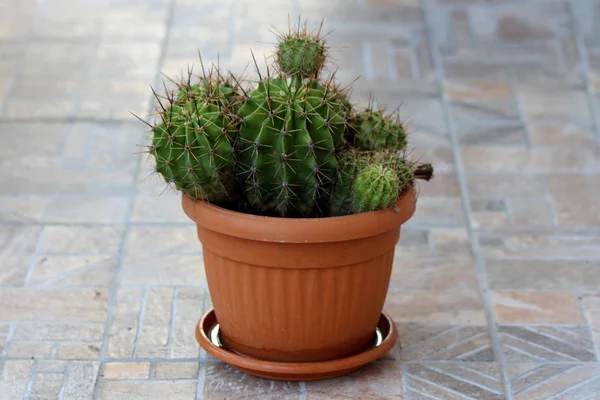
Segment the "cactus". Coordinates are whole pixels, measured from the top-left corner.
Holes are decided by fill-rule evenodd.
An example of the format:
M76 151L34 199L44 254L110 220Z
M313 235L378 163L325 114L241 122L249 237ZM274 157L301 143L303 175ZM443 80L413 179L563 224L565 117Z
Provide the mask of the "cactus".
M194 198L207 200L211 202L222 202L235 197L234 157L232 144L237 134L235 111L236 97L234 88L230 81L223 79L217 74L212 73L202 77L198 83L192 84L188 81L180 83L177 94L168 96L169 105L165 106L157 95L160 106L159 114L160 122L152 127L153 139L148 151L156 158L156 170L169 183L174 185L177 189Z
M357 114L353 119L354 145L362 150L377 150L387 148L392 148L396 150L403 150L406 146L406 134L403 126L399 119L383 115L383 111L374 111L370 108Z
M278 38L278 42L275 54L275 58L280 71L283 74L291 77L296 76L302 78L316 78L323 67L326 59L327 50L323 40L320 36L320 30L316 33L307 32L306 26L302 30L298 24L297 30L284 35L280 34Z
M400 189L400 180L394 169L388 166L381 164L373 164L365 167L357 173L353 188L353 211L357 213L382 209L384 209L394 204L398 197Z
M239 110L241 120L239 158L240 176L248 202L262 211L273 211L282 216L310 216L321 210L320 203L326 199L334 182L337 166L335 153L344 143L344 134L346 123L346 109L339 100L340 92L336 91L331 81L323 85L314 80L304 82L297 77L290 80L268 77L259 81L258 88L248 93L246 102Z
M358 152L352 149L348 149L340 154L338 158L338 169L336 179L335 187L331 194L329 213L330 216L341 216L351 213L353 204L353 198L352 193L354 182L360 168L365 161Z

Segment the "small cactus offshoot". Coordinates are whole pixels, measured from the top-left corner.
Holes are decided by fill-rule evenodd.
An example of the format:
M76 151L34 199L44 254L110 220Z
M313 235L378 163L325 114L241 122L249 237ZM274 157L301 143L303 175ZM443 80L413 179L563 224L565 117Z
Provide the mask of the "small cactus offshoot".
M275 53L275 58L280 71L284 74L291 77L295 76L303 78L317 78L325 63L327 50L324 41L320 36L321 28L315 33L309 32L306 27L301 28L299 23L297 29L292 32L291 30L286 34L280 34L278 38L278 42Z
M387 148L392 148L397 150L401 150L405 148L407 143L405 130L400 120L391 116L385 116L383 110L375 111L368 109L357 114L353 121L355 134L354 143L358 148L365 150L375 150Z
M151 142L147 151L156 161L155 171L172 187L188 196L241 212L286 217L316 217L339 216L387 208L417 179L430 180L434 175L430 164L417 165L405 159L407 141L405 129L398 116L392 116L379 109L374 110L372 100L362 112L356 112L350 98L351 85L340 88L333 75L322 77L329 51L319 28L315 33L299 25L285 34L279 33L274 55L276 74L262 73L254 60L259 80L252 83L228 73L224 73L214 66L206 73L201 59L202 74L196 76L191 73L171 90L163 96L154 93L158 102L156 123L145 123L151 127Z

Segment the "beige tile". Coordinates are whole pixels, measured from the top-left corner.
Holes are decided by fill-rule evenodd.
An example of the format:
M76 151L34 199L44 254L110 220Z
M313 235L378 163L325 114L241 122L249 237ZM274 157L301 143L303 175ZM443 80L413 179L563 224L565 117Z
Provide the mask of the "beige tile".
M147 291L145 313L142 322L142 328L137 342L139 346L165 347L168 344L172 305L174 298L174 290L170 288L152 288Z
M181 194L171 191L160 194L140 195L136 198L132 217L132 221L137 222L186 222L193 223L182 210L181 201Z
M104 323L98 323L91 324L85 323L57 323L49 322L47 323L36 323L18 324L13 337L16 340L27 340L56 341L74 341L78 340L93 341L101 341L104 330Z
M0 226L0 284L5 285L23 285L31 262L32 256L35 251L38 238L41 229L37 227Z
M123 222L129 205L129 199L126 197L103 197L81 196L60 196L52 198L48 205L45 216L45 220L49 222L70 223L75 222L98 223L116 223Z
M192 225L181 227L132 227L129 233L128 247L126 248L127 254L155 254L159 253L166 254L201 254L201 245L197 236L196 227Z
M134 347L134 343L137 335L139 315L141 311L142 304L141 299L134 301L127 301L119 300L116 305L112 325L110 328L110 335L108 341L107 358L129 358L133 357Z
M104 368L104 379L110 380L125 379L145 379L149 377L150 363L145 362L139 363L107 363Z
M8 358L49 358L52 350L53 345L51 343L35 342L12 342L8 350Z
M600 354L600 293L583 294L582 296L581 303L592 333L597 354Z
M597 183L600 182L600 175L588 175L584 176L548 176L548 184L556 212L559 224L567 226L596 226L600 225L600 203L597 201L600 196L600 188Z
M9 321L30 321L75 322L79 321L92 322L105 322L106 312L108 301L108 291L103 289L92 290L88 289L62 291L58 290L35 288L5 288L0 290L0 302L3 306L1 319Z
M42 220L45 208L48 201L47 197L27 195L21 195L19 196L0 196L0 221L38 222Z
M572 124L559 123L549 124L542 124L531 124L530 128L534 144L539 145L548 145L571 146L575 145L594 146L595 144L593 132L591 128L585 128Z
M477 281L475 267L471 259L456 260L436 259L412 260L399 258L395 260L391 277L390 285L393 289L404 290L439 290L452 289L456 290L471 289L477 287Z
M136 400L156 398L174 400L186 400L193 399L196 393L196 387L197 383L194 381L104 381L101 386L99 399L106 400Z
M178 358L197 357L201 349L195 339L195 325L207 307L205 303L204 299L209 297L202 288L178 288L176 304L177 311L175 317L175 324L173 336L172 358Z
M160 363L157 363L155 367L155 375L156 379L163 379L167 380L172 379L195 379L198 375L199 364L195 362L164 362Z
M40 250L41 253L64 253L71 254L75 253L98 254L112 254L116 255L120 247L123 228L119 227L91 227L69 226L46 226L41 234L43 235Z
M451 99L485 100L507 100L512 98L513 94L510 85L504 82L494 81L452 81L446 84L446 92Z
M575 293L563 292L536 292L514 291L492 291L493 308L498 323L516 324L520 323L525 324L543 323L556 324L577 324L585 322L577 301L577 296Z
M203 393L204 399L211 400L223 400L243 396L247 398L258 398L266 400L294 400L298 399L299 393L299 386L297 382L275 381L271 381L251 376L234 369L224 364L215 364L211 363L206 365L204 389Z
M307 394L306 398L310 400L323 400L327 399L338 400L353 398L380 400L404 399L402 384L402 374L400 366L396 363L391 361L382 361L373 363L350 375L334 379L307 383Z
M34 269L29 282L34 286L81 286L108 287L112 283L118 264L116 257L93 257L47 255L38 257L34 263Z
M1 376L0 374L0 394L6 394L6 399L22 399L27 391L27 387L31 377L31 373L34 366L34 361L30 360L5 360Z
M44 374L38 373L35 377L33 382L32 391L34 394L32 397L38 396L38 398L42 398L43 395L46 398L59 398L59 393L63 383L64 377L62 374Z
M37 371L41 373L45 372L54 373L62 373L66 370L68 361L64 360L38 360L37 365Z
M92 397L98 376L99 362L83 361L73 361L70 370L69 378L64 389L64 400L73 400Z
M203 259L202 255L151 255L139 253L141 254L135 254L127 255L124 261L121 279L121 283L125 285L206 285L206 278Z
M96 360L100 358L100 353L102 345L102 342L75 342L73 343L59 343L56 356L57 359L61 359L92 360Z
M440 291L389 291L384 309L392 318L396 322L411 322L445 324L474 324L479 325L485 323L485 316L479 294L475 289L455 291L450 290Z

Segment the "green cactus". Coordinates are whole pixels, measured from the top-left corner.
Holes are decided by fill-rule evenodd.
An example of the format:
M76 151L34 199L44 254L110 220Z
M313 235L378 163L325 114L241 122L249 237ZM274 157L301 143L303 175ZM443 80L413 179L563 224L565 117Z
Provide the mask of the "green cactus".
M395 119L390 116L384 116L382 111L374 111L370 108L357 114L353 119L354 144L359 148L365 150L377 150L385 148L392 148L397 150L401 150L405 148L407 143L405 130L402 124L397 118Z
M352 192L355 179L357 174L365 160L361 158L359 153L352 149L349 149L342 152L338 158L338 169L336 179L335 187L331 194L329 213L330 216L341 216L351 213L353 204L353 197Z
M296 32L292 32L278 37L278 44L275 53L275 58L280 71L287 76L297 76L303 78L316 78L324 65L327 51L323 40L320 36L319 32L315 33L308 32L306 28L302 29L298 28Z
M237 134L235 111L236 97L233 85L228 81L210 74L194 84L180 83L177 94L168 97L169 104L165 107L158 97L161 108L159 112L160 122L153 126L153 139L148 151L156 158L156 170L168 183L173 184L175 188L196 199L203 199L213 202L223 202L235 197L234 163L233 142Z
M330 82L323 85L314 80L304 82L297 77L290 80L268 77L259 82L258 88L248 93L246 102L239 110L241 120L239 158L240 176L248 202L262 211L271 211L283 216L312 216L322 211L321 204L327 197L335 179L337 164L335 153L344 143L344 134L346 123L346 110L339 100L340 94Z
M356 213L384 209L391 206L398 199L400 187L400 180L394 169L381 164L372 164L362 169L357 175L353 187L353 211Z

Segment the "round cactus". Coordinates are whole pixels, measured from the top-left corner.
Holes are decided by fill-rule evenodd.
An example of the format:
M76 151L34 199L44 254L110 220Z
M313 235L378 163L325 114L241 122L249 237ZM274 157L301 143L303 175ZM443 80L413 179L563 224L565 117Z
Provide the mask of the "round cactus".
M316 34L311 34L305 30L299 31L280 37L275 54L275 58L281 72L288 76L310 77L313 78L317 77L325 62L326 56L326 49L323 40Z
M234 157L232 144L237 132L234 110L235 104L235 91L230 83L220 78L208 77L195 84L180 84L177 95L169 97L169 105L165 107L161 102L160 122L153 127L153 139L149 151L156 159L156 170L169 183L191 197L216 202L226 201L234 196Z
M321 202L329 193L335 179L337 164L335 153L343 144L346 122L344 106L339 102L339 92L334 91L328 84L322 85L313 80L305 82L298 78L288 80L280 78L266 78L259 83L256 89L248 93L246 102L239 110L241 120L239 158L240 177L249 203L263 211L273 211L282 216L309 216L318 211Z
M400 187L399 177L394 169L380 164L374 164L366 167L357 174L353 187L353 208L356 213L384 209L392 205L398 198Z
M403 126L399 120L396 120L389 116L384 116L382 112L374 111L368 108L354 117L353 121L354 129L354 144L359 148L365 150L377 150L385 148L391 148L400 150L406 147L406 134Z

